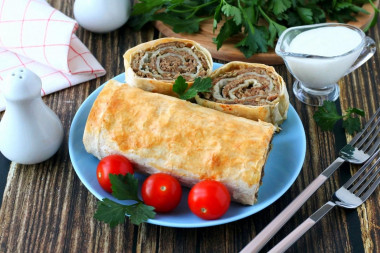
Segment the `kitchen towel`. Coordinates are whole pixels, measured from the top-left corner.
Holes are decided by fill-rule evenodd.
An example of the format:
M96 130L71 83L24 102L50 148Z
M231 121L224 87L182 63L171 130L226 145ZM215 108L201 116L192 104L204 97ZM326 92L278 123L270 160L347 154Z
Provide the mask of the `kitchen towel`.
M99 63L83 43L74 34L78 27L77 22L52 7L44 0L0 0L0 112L5 109L5 102L1 91L1 87L7 83L2 82L9 72L19 67L25 67L36 73L42 79L42 86L41 95L45 95L92 79L101 76L105 74L105 70Z

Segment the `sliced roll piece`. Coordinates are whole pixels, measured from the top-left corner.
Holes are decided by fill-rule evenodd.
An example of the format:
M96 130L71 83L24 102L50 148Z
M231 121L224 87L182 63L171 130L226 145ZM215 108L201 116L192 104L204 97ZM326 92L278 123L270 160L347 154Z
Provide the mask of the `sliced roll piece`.
M124 62L126 74L126 82L131 86L140 88L144 90L174 96L177 94L172 91L172 87L176 78L180 75L186 80L190 87L193 83L195 78L208 76L212 71L213 64L211 55L209 51L196 42L191 40L174 38L163 38L141 44L128 50L124 55Z
M230 191L232 199L238 202L251 205L257 201L257 193L260 185L275 129L271 123L254 121L227 114L176 98L146 91L111 80L105 86L95 101L88 117L84 132L83 141L87 151L100 159L111 154L119 154L123 155L132 161L137 172L153 174L159 172L168 173L175 177L183 184L189 187L202 180L210 179L222 182Z
M223 66L211 73L212 82L213 86L211 92L204 93L200 93L196 98L197 103L203 106L207 107L238 116L254 120L260 120L271 123L277 126L283 122L287 117L287 113L289 105L289 96L283 78L277 73L273 67L262 64L240 62L234 61Z

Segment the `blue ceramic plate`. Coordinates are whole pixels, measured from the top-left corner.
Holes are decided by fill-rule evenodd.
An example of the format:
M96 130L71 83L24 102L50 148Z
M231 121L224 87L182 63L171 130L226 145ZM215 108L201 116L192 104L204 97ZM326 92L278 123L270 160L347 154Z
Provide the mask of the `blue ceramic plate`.
M288 119L281 125L282 131L274 136L272 149L270 153L265 167L263 181L262 185L259 190L258 200L256 204L252 206L246 206L235 203L232 203L227 213L221 219L209 221L203 220L192 214L187 205L187 197L189 190L184 187L181 203L174 211L167 214L157 214L155 218L148 220L148 223L164 226L173 227L189 228L213 226L232 222L249 216L263 209L271 204L283 195L290 187L297 177L303 165L306 149L306 142L304 129L300 119L291 105L288 112ZM94 102L104 85L102 85L89 96L80 107L75 116L72 123L69 136L69 150L72 163L77 175L90 192L95 195L98 199L109 198L115 201L128 204L128 201L121 202L112 197L111 195L103 190L98 183L96 176L96 168L99 160L92 155L87 153L84 147L82 140L86 121L91 108ZM124 73L113 78L119 81L124 82ZM140 186L145 177L136 173ZM214 64L214 68L218 68L222 64Z

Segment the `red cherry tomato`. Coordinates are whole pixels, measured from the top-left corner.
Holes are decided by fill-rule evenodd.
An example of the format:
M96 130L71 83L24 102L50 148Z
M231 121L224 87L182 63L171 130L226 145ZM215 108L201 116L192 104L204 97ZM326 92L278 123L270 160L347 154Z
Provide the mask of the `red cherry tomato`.
M189 193L188 198L188 204L192 212L199 217L203 219L210 220L217 219L224 215L227 211L229 207L230 203L230 195L225 185L219 182L211 180L206 180L200 182L193 186Z
M116 175L120 174L124 175L128 173L134 174L134 170L132 165L130 161L125 157L120 155L110 155L101 159L97 167L97 178L99 183L104 190L112 194L111 183L109 178L109 174L116 174Z
M154 207L156 212L167 212L171 211L178 206L181 199L182 193L182 189L180 184L177 179L168 174L162 173L158 173L150 176L145 180L142 186L142 197L145 204L149 205Z

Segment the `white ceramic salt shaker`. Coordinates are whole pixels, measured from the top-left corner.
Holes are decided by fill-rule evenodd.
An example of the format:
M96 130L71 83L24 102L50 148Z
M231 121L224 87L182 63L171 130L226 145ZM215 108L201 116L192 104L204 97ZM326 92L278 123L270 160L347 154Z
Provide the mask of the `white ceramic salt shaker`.
M97 33L106 33L115 30L119 28L126 23L130 15L131 4L129 0L75 0L73 8L74 16L77 22L84 28L90 31Z
M0 123L0 151L11 161L23 164L35 164L46 160L56 153L62 142L63 138L63 127L61 122L57 116L41 99L41 79L30 70L23 68L18 68L7 77L2 85L3 94L6 102L6 110Z

